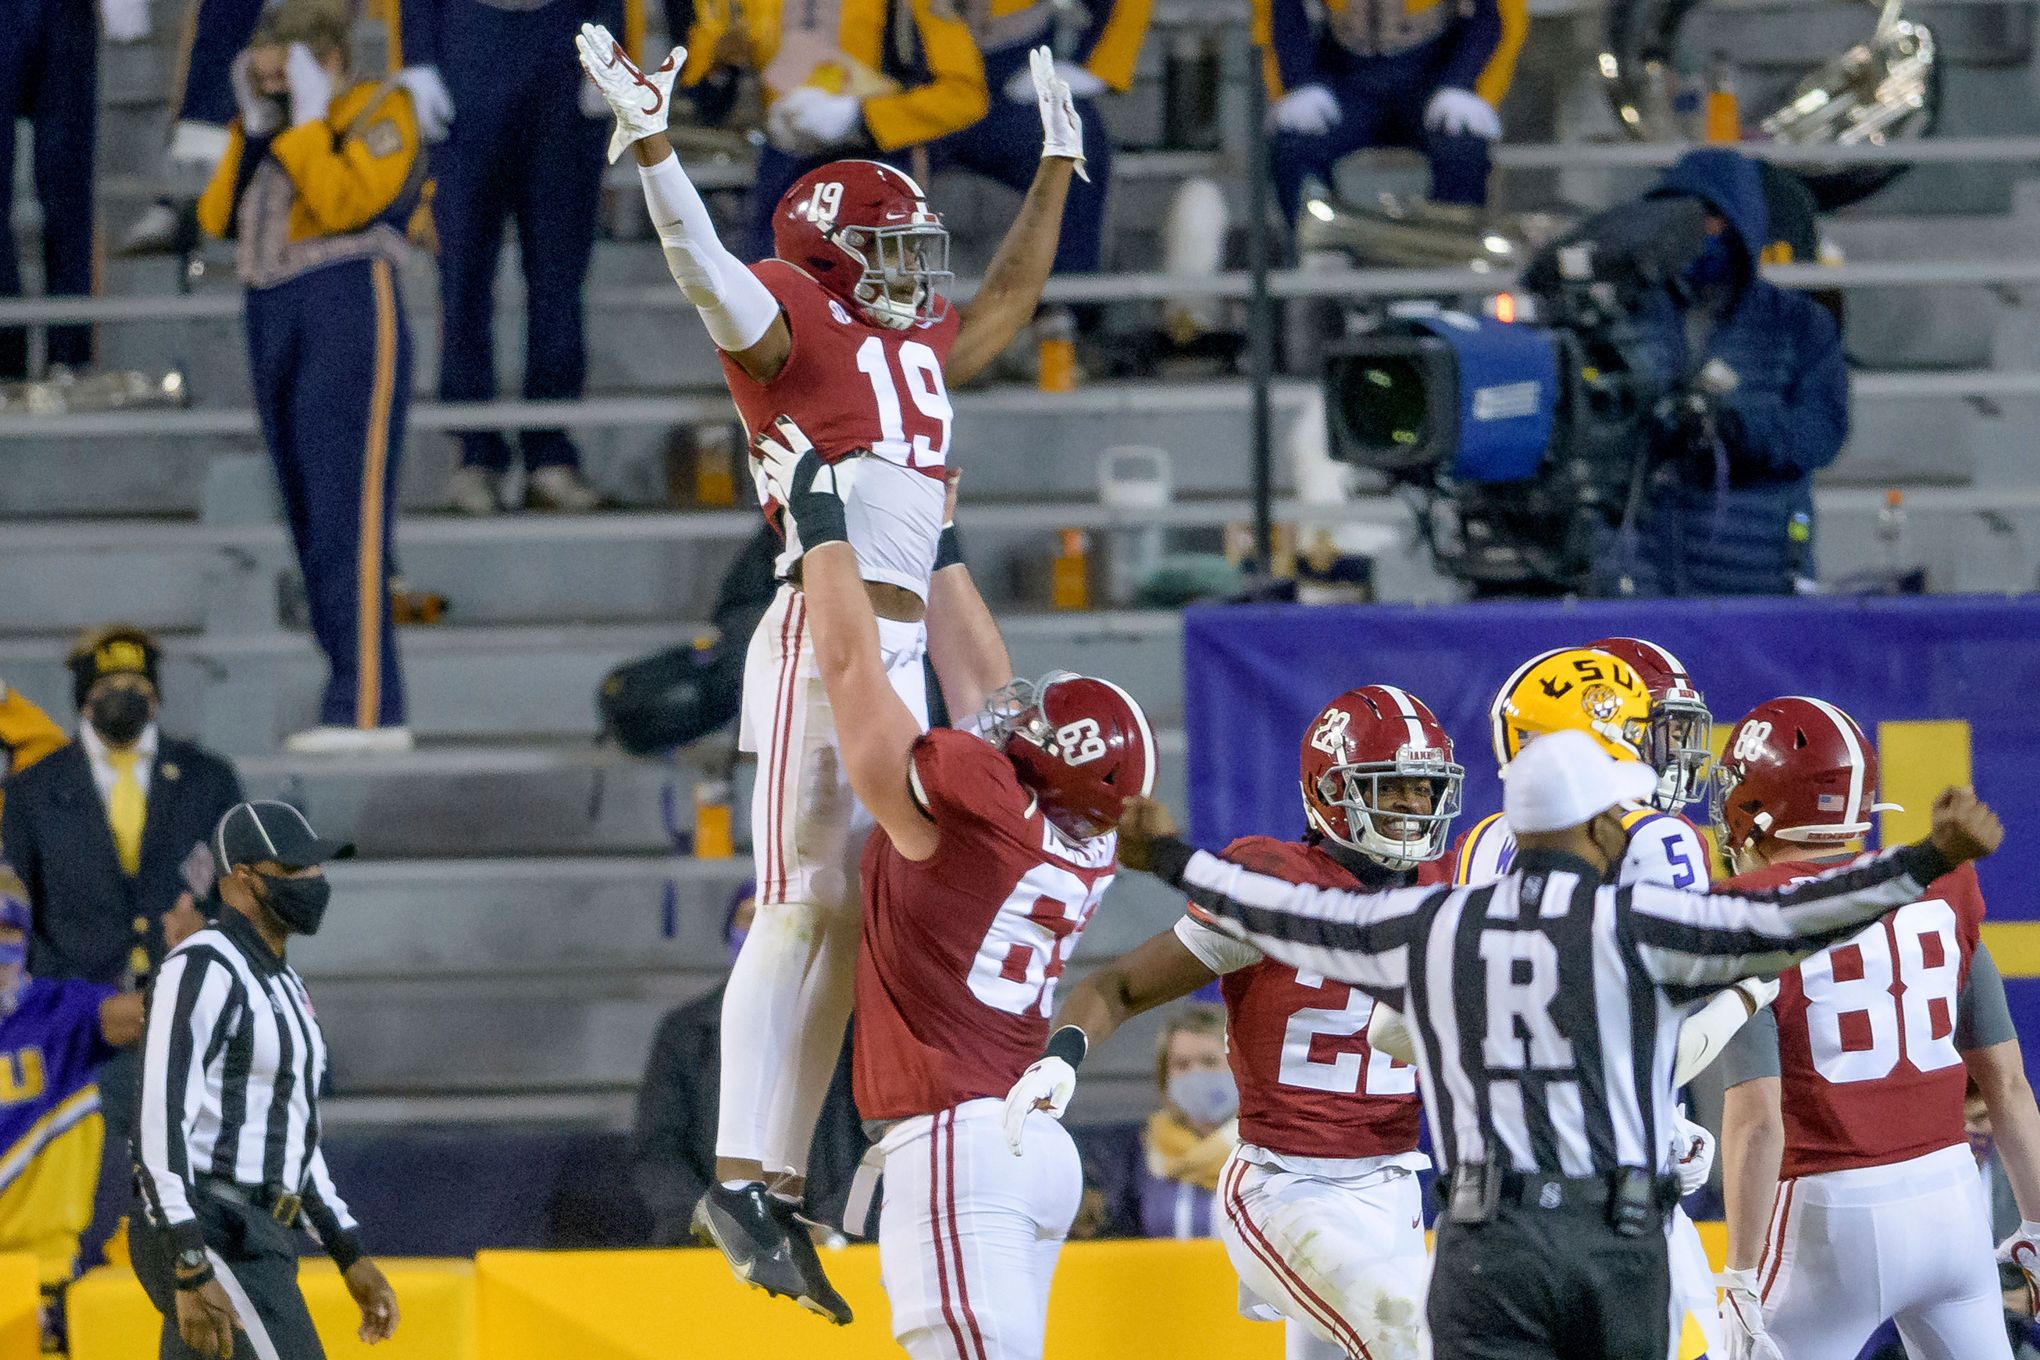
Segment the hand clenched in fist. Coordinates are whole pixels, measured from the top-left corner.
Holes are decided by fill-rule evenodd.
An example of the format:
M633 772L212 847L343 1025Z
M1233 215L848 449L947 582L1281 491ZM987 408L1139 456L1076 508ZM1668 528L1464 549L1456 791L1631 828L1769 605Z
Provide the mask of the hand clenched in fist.
M1175 835L1177 828L1166 805L1154 799L1136 797L1127 800L1123 808L1118 829L1118 860L1127 868L1142 872L1150 868L1149 851L1154 840Z
M2003 840L2004 828L1997 814L1975 796L1973 789L1963 786L1947 788L1935 801L1932 811L1932 828L1929 839L1934 848L1952 863L1959 864L1984 857L1995 851Z

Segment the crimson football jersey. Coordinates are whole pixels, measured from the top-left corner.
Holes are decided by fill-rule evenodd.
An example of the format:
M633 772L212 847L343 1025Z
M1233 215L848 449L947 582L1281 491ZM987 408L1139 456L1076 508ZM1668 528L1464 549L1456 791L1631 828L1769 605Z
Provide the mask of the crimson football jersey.
M1973 867L1966 864L1928 886L1921 898L1782 974L1774 1006L1785 1142L1781 1173L1786 1178L1906 1161L1965 1141L1963 1110L1967 1073L1955 1044L1957 1006L1979 939L1985 905ZM1774 886L1831 869L1832 863L1787 862L1735 877L1722 889Z
M786 363L770 383L757 383L727 353L718 351L728 386L750 437L754 438L784 414L792 417L825 460L862 447L889 461L943 478L953 416L942 369L960 324L957 308L949 307L941 318L900 331L872 325L794 264L768 258L749 267L779 303L789 326L792 346Z
M1348 1159L1408 1153L1418 1146L1420 1117L1415 1068L1369 1048L1365 1035L1375 1002L1360 989L1260 956L1253 947L1210 931L1192 916L1185 927L1207 934L1183 941L1209 966L1223 974L1220 986L1227 1014L1229 1062L1240 1094L1239 1128L1242 1141L1285 1156ZM1317 887L1355 889L1365 886L1316 845L1247 836L1228 845L1223 857L1250 870Z
M1115 874L1116 835L1075 842L1050 825L1004 754L976 735L938 728L918 738L911 757L915 793L938 827L938 849L928 861L912 861L901 855L881 828L871 835L862 858L863 938L856 973L854 1087L857 1108L865 1119L896 1119L943 1111L969 1099L1004 1096L1046 1045L1056 986L1079 937Z

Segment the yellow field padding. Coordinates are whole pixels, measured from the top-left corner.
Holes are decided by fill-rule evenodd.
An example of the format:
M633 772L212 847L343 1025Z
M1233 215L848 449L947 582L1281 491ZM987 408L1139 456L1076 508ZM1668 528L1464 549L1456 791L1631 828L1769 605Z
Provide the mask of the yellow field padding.
M330 1360L481 1360L475 1305L475 1268L469 1260L378 1259L398 1297L401 1321L394 1339L372 1347L361 1344L355 1335L361 1318L338 1272L325 1257L308 1257L300 1263L300 1281ZM71 1287L68 1306L72 1343L71 1360L139 1360L157 1355L161 1320L129 1268L109 1266L93 1270ZM0 1360L14 1360L12 1351L0 1351Z
M476 1258L479 1310L486 1344L482 1360L669 1360L676 1355L795 1355L833 1360L897 1360L901 1353L890 1336L890 1314L879 1285L876 1247L858 1246L824 1253L825 1267L857 1315L853 1325L837 1330L813 1315L736 1283L719 1254L699 1250L604 1253L484 1252ZM1154 1355L1179 1360L1276 1360L1282 1355L1281 1327L1247 1321L1237 1314L1237 1280L1217 1242L1142 1242L1074 1243L1064 1250L1051 1301L1046 1354L1056 1357Z
M35 1256L28 1253L0 1253L0 1360L34 1360L41 1355L39 1318L40 1310L40 1292L38 1266Z
M354 1339L358 1315L336 1272L319 1257L304 1261L300 1276L331 1360L670 1360L677 1355L795 1355L823 1360L898 1360L873 1246L824 1253L830 1275L858 1315L851 1327L838 1329L794 1306L737 1284L719 1255L702 1249L578 1252L490 1251L468 1261L383 1260L404 1314L395 1340L370 1349ZM1046 1354L1059 1360L1106 1360L1151 1354L1177 1360L1278 1360L1283 1352L1282 1327L1245 1320L1237 1312L1237 1279L1217 1242L1127 1241L1071 1244L1063 1254L1051 1298ZM125 1266L91 1271L69 1295L74 1360L134 1360L155 1354L161 1321ZM28 1360L35 1355L33 1259L0 1256L0 1360ZM1717 1269L1726 1245L1721 1223L1701 1223L1700 1234Z

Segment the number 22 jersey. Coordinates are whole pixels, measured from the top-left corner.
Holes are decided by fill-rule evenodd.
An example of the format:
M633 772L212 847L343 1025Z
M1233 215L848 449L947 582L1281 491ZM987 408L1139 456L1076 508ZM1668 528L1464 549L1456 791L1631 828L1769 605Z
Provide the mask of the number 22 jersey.
M1186 915L1175 924L1177 939L1208 968L1219 974L1227 1017L1228 1057L1240 1094L1239 1124L1242 1141L1285 1157L1341 1160L1414 1154L1419 1138L1420 1111L1415 1068L1369 1048L1365 1035L1375 1002L1357 988L1282 964ZM1223 857L1254 871L1326 888L1361 889L1361 882L1317 846L1248 836L1227 847Z
M1786 1143L1780 1173L1785 1178L1899 1163L1966 1142L1963 1108L1967 1076L1960 1050L1986 1045L1966 1039L1963 1013L1985 905L1973 867L1965 865L1931 884L1921 898L1781 974L1777 1000L1736 1034L1720 1060L1730 1086L1767 1076L1778 1076ZM1772 865L1729 881L1722 890L1769 887L1828 871L1837 861Z
M894 584L925 598L941 526L947 453L954 418L942 369L961 322L951 306L941 318L898 330L873 325L797 266L769 258L750 267L780 305L792 344L785 365L769 383L757 383L727 352L719 355L728 386L751 440L770 429L777 417L790 416L824 459L832 461L855 449L869 450L876 462L860 469L847 509L848 528L864 579ZM778 562L783 576L801 552L792 523L783 521L787 547ZM761 479L757 490L769 516L775 508Z
M1004 754L977 735L939 728L920 737L909 759L913 795L939 828L936 853L923 862L901 856L881 827L871 835L862 858L863 934L856 975L853 1075L856 1105L866 1120L894 1120L940 1112L972 1099L1003 1097L1045 1046L1056 987L1071 952L1115 874L1116 835L1073 841L1050 824Z

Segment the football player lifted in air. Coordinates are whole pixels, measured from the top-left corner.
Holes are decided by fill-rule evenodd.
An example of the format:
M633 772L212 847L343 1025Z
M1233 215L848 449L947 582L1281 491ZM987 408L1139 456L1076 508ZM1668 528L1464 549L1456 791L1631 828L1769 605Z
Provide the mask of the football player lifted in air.
M2010 1355L1985 1197L1964 1129L1964 1086L1972 1077L1983 1094L2023 1223L2003 1254L2032 1270L2040 1225L2040 1124L1999 974L1978 932L1986 908L1973 866L1965 865L1930 885L1920 899L1784 973L1776 1003L1734 1038L1722 1060L1727 1076L1722 1142L1729 1241L1722 1310L1726 1360L1852 1360L1884 1318L1894 1318L1907 1354L1918 1360L2006 1360ZM1761 703L1732 728L1716 780L1713 818L1737 887L1774 887L1854 860L1881 804L1877 755L1855 720L1831 703L1796 695Z
M1428 1269L1417 1175L1429 1162L1417 1149L1420 1117L1415 1068L1370 1048L1364 1035L1375 1003L1359 989L1287 966L1200 922L1193 913L1076 985L1060 1014L1047 1050L1013 1085L1004 1110L1011 1151L1025 1153L1042 1112L1060 1118L1075 1088L1077 1061L1128 1019L1221 979L1228 1021L1228 1055L1240 1093L1240 1143L1220 1173L1217 1231L1241 1279L1243 1309L1251 1316L1288 1319L1288 1360L1334 1360L1340 1356L1416 1360ZM1323 886L1375 891L1414 884L1419 866L1444 855L1463 777L1450 740L1424 703L1397 687L1371 685L1339 695L1314 718L1300 746L1300 781L1308 829L1300 842L1253 835L1233 842L1224 856L1249 868Z
M1082 134L1070 93L1044 46L1033 54L1032 70L1045 136L1039 171L969 305L946 301L948 234L917 183L896 168L870 160L836 160L801 177L782 197L773 224L775 257L747 266L723 246L666 137L671 87L686 55L678 48L656 70L642 71L603 27L586 25L577 41L581 63L616 115L610 160L630 147L671 272L719 349L730 392L753 439L784 415L794 419L823 460L866 453L845 505L847 533L878 628L884 669L906 712L925 727L924 650L941 673L945 661L925 626L941 528L952 417L949 387L977 375L1031 319L1054 258L1071 173L1083 174ZM822 1279L796 1219L809 1145L850 1012L858 941L857 858L871 821L847 784L836 722L816 664L802 577L803 538L761 486L761 502L784 531L780 593L753 636L746 664L739 747L760 761L752 814L758 914L732 972L723 1012L717 1176L696 1217L740 1277L847 1323L848 1311Z
M998 691L971 730L926 730L888 680L879 631L847 535L856 479L880 463L865 455L825 463L784 419L762 446L767 474L809 548L803 565L816 665L830 702L859 721L842 725L839 744L850 785L878 822L862 858L863 945L856 967L855 1099L862 1117L882 1127L867 1167L885 1167L878 1241L894 1336L914 1360L1039 1360L1052 1272L1082 1194L1076 1146L1058 1121L1036 1117L1018 1131L1024 1160L1010 1155L1002 1100L1043 1048L1059 976L1115 874L1116 825L1126 800L1152 791L1158 754L1142 707L1116 684L1060 672ZM1005 655L996 628L973 591L980 674L992 675ZM862 1220L856 1194L848 1217Z

